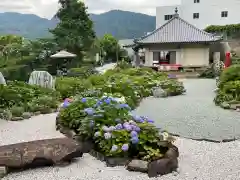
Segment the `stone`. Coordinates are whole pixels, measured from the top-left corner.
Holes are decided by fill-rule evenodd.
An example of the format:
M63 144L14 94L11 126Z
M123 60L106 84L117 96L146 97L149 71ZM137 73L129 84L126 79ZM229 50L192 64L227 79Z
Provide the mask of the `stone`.
M132 160L127 166L127 170L131 171L142 172L147 172L148 170L148 163L147 161L139 160Z
M37 116L41 114L41 112L39 111L37 111L33 113L35 114L33 115Z
M28 119L31 118L31 113L27 112L24 112L22 115L22 116L24 119Z
M167 95L167 93L160 87L155 87L154 89L153 87L152 93L153 91L153 95L155 98L166 97Z
M226 102L223 102L220 106L225 109L230 109L230 104Z
M235 110L239 109L240 108L240 104L231 104L230 107L230 109Z
M20 121L25 119L22 117L13 117L12 116L11 121Z
M179 151L177 147L173 145L174 146L170 147L164 156L164 157L172 159L178 158L179 156Z
M106 162L107 166L113 167L118 166L123 166L127 165L127 164L129 161L129 159L124 157L117 157L115 158L111 157L107 157L105 158L104 158Z
M74 131L64 127L61 127L60 130L60 132L66 136L66 137L70 138L74 138L74 137L76 134Z
M82 144L68 138L56 138L54 139L49 139L33 141L14 144L8 145L0 146L0 166L6 167L10 169L28 168L32 168L41 166L58 165L62 163L66 162L70 163L73 158L82 157L82 148L83 148Z
M7 176L8 170L6 166L0 166L0 178L3 178L6 174Z
M178 168L178 162L177 158L173 159L167 158L163 158L155 161L150 162L148 165L148 176L151 177L157 177L159 175L164 175L170 173L174 171Z

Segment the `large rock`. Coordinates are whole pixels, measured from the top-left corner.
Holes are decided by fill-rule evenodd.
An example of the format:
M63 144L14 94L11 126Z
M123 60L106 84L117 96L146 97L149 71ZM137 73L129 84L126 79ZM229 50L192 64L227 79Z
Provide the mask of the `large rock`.
M15 168L29 168L47 165L65 165L66 163L70 163L73 158L81 157L83 153L82 154L83 145L78 143L72 139L66 138L57 138L55 139L50 139L34 141L20 143L8 145L0 146L0 167Z
M127 170L131 171L142 172L147 172L148 168L148 163L147 161L139 160L132 160L127 166Z
M153 91L153 95L155 98L166 97L167 97L167 93L160 87L155 87L154 89L153 87L152 93Z
M151 177L157 177L159 175L164 175L170 173L174 171L178 168L178 162L177 158L171 159L173 158L164 158L154 161L150 162L148 165L148 176Z
M172 159L178 158L179 156L179 151L177 147L173 145L173 146L169 148L164 157Z

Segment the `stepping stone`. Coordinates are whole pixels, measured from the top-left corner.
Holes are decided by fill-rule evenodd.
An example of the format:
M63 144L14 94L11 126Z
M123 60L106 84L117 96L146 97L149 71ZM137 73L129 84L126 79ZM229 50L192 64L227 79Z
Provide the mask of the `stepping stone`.
M57 165L65 165L70 163L73 159L78 157L82 157L83 152L82 151L84 147L72 139L66 138L57 138L53 139L49 139L33 141L14 144L8 145L0 146L0 167L10 169L18 169L33 168L42 166Z

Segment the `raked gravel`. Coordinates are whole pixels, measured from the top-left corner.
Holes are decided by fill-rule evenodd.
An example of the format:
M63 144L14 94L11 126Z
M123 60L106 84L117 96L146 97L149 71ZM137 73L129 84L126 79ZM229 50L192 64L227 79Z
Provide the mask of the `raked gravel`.
M196 141L187 139L177 138L175 143L179 148L180 153L179 162L179 172L156 178L152 178L150 179L169 180L240 180L240 142L236 141L227 143L213 143L201 141ZM77 161L66 167L51 167L41 168L10 174L3 178L3 180L107 180L145 180L149 179L146 174L134 172L128 172L122 167L109 168L99 161L87 154L83 157L78 159ZM55 118L56 114L51 114L47 115L42 115L34 117L30 119L19 122L8 122L0 120L0 145L2 145L40 139L62 137L62 136L59 132L55 131Z

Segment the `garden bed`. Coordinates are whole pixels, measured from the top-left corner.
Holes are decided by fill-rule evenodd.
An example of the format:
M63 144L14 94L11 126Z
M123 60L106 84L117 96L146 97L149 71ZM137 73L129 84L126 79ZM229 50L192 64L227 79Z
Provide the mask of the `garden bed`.
M26 83L17 81L9 82L8 81L7 85L0 85L0 96L1 100L0 111L0 118L3 119L15 121L19 121L25 119L29 119L30 117L35 115L51 113L56 111L59 105L60 95L57 91L50 89L39 87L41 86L30 85Z
M131 115L131 107L116 97L105 97L83 97L77 99L71 103L65 104L64 108L60 109L59 114L56 119L56 127L61 132L67 136L81 142L93 142L93 148L90 152L91 155L102 161L106 162L107 166L116 166L125 165L128 170L134 171L147 172L150 177L166 174L176 170L178 166L178 148L173 145L174 138L170 136L167 132L160 132L158 128L155 127L152 120L146 117Z

